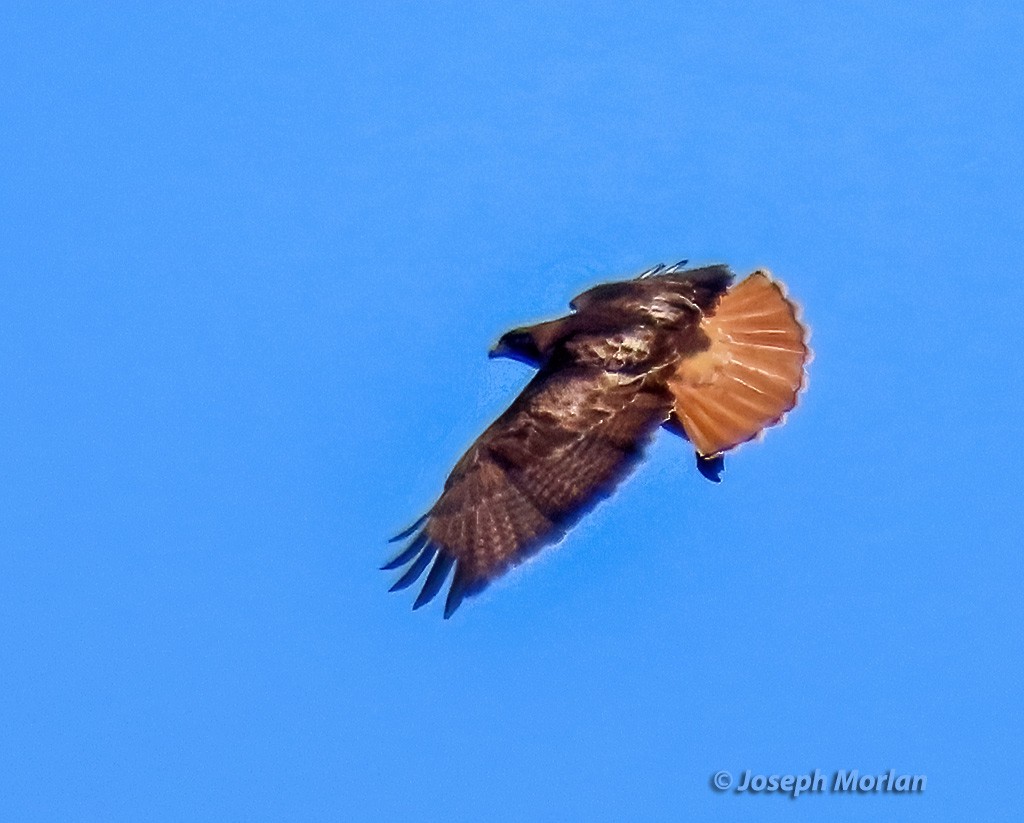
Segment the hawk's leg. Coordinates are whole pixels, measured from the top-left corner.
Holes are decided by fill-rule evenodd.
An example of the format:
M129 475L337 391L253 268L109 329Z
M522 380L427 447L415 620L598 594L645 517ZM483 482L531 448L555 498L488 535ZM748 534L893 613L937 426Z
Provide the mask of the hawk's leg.
M720 454L708 457L695 453L698 470L702 476L712 482L717 483L721 482L721 475L724 470L724 455ZM674 413L662 424L665 429L689 442L689 439L681 422Z
M724 470L724 456L720 454L708 457L696 453L696 461L698 470L700 474L710 481L716 483L721 482L721 475Z

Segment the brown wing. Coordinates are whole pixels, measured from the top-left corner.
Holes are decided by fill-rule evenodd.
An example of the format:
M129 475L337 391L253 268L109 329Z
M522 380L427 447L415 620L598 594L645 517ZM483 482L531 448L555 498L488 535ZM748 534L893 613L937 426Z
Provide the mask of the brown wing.
M675 397L675 414L700 455L707 456L719 454L756 437L764 428L777 424L794 405L805 382L805 368L810 356L806 328L798 321L795 306L786 297L781 286L764 271L757 271L722 296L713 314L705 315L700 328L711 342L708 349L681 361L668 383Z
M391 590L409 587L434 562L413 608L421 607L438 593L453 565L456 569L444 608L448 618L463 600L547 544L559 539L579 516L612 490L631 468L654 431L669 417L672 399L662 388L647 385L647 378L618 376L601 370L576 368L539 372L509 409L479 438L453 469L442 494L407 547L383 568L409 567Z

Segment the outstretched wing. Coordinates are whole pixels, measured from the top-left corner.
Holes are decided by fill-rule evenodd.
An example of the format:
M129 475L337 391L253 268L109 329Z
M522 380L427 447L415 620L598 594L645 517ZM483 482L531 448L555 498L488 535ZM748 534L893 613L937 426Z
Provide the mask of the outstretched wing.
M391 590L409 587L433 563L413 608L426 604L438 593L454 565L454 575L444 608L447 619L465 598L482 590L487 584L543 547L560 538L576 519L612 490L634 465L645 443L671 413L672 399L665 389L644 377L618 375L595 369L571 367L539 372L509 409L487 429L455 466L440 497L407 547L383 568L393 569L410 564Z

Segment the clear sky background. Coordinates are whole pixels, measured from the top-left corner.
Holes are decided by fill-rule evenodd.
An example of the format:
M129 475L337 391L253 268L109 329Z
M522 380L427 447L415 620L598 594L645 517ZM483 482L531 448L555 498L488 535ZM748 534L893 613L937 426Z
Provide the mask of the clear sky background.
M1024 223L1024 15L1018 2L772 3L328 3L6 4L0 19L0 816L6 820L894 820L1019 819L1024 561L1021 557L1022 227ZM563 312L570 296L594 283L681 258L773 269L804 307L816 353L808 394L787 425L731 458L720 487L701 480L684 443L662 433L638 473L559 545L442 621L439 604L411 613L412 592L389 596L385 539L429 507L456 458L529 378L526 366L485 358L503 329ZM710 789L714 771L770 773L849 769L927 774L922 796L735 796Z

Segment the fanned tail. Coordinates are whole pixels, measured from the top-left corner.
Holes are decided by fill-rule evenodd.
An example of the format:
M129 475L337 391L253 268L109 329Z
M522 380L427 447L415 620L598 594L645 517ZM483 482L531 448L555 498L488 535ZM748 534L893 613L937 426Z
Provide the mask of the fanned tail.
M796 307L785 295L781 286L765 271L757 271L722 296L713 315L705 316L701 327L712 343L710 348L681 362L669 385L675 397L675 414L700 455L708 456L720 454L754 438L767 427L778 424L795 405L806 380L805 368L810 356L807 330L798 320Z

